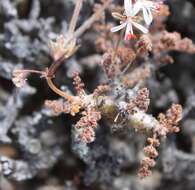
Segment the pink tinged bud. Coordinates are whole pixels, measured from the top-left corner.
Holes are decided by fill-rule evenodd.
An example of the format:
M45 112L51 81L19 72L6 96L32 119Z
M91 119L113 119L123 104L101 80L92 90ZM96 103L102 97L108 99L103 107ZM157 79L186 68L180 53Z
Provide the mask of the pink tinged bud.
M155 11L160 11L161 6L160 5L159 3L158 5L156 5L155 9L157 10Z
M66 52L65 45L65 39L63 35L61 35L57 37L55 42L51 41L49 45L52 57L53 57L54 61L56 61L63 57Z
M94 130L90 127L87 127L84 129L83 130L79 137L80 137L81 141L85 142L86 143L90 143L94 141L95 139L95 134Z

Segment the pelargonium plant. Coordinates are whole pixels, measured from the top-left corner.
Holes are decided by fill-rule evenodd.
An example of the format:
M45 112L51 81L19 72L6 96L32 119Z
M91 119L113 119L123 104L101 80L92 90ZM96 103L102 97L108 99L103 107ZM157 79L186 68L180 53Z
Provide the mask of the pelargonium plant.
M147 144L143 151L145 155L141 161L140 167L137 174L142 178L151 175L151 170L156 164L155 160L158 156L158 149L162 138L166 138L168 134L179 132L178 124L182 117L182 107L175 102L165 113L160 113L157 118L147 113L150 103L150 93L147 87L147 79L158 69L160 65L173 63L173 61L168 52L172 50L195 53L195 47L190 39L182 39L178 33L171 33L166 31L164 27L164 22L169 13L169 9L162 1L154 0L124 0L122 6L112 3L112 0L102 0L100 4L96 4L93 15L76 29L77 21L83 4L83 0L76 0L75 9L66 34L58 36L56 40L49 43L49 47L53 61L50 67L40 71L27 69L15 70L13 74L13 81L16 86L22 88L25 84L27 77L31 74L37 74L46 81L51 90L59 96L60 100L45 100L45 106L52 110L55 115L64 114L69 114L73 117L76 115L82 115L79 120L73 127L74 137L79 141L86 144L86 145L96 140L96 129L101 127L100 120L103 120L111 126L119 126L136 129L135 131L147 135ZM97 31L97 36L95 45L102 58L97 62L106 75L102 82L91 94L85 90L85 86L76 70L73 74L73 84L76 91L75 95L71 94L67 91L63 91L54 84L54 80L61 65L65 63L67 59L76 54L79 49L86 44L79 44L77 39L81 38L85 31L91 28ZM116 21L119 21L119 25L115 25L115 20L107 21L105 11L111 14Z

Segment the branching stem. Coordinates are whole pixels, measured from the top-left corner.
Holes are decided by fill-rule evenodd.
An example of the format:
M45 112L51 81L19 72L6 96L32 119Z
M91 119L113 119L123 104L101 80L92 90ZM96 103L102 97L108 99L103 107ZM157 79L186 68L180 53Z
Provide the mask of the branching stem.
M66 43L68 44L69 43L74 39L79 37L87 30L91 27L91 25L101 17L104 10L109 6L112 1L113 0L107 0L102 6L99 10L98 10L87 20L75 31L71 38L68 39Z

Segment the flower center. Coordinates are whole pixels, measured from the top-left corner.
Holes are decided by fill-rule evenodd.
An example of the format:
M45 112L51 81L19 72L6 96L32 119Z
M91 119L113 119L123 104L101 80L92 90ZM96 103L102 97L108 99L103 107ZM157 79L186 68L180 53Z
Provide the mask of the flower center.
M135 34L132 34L130 33L126 35L125 38L126 40L130 40L135 39L137 38Z

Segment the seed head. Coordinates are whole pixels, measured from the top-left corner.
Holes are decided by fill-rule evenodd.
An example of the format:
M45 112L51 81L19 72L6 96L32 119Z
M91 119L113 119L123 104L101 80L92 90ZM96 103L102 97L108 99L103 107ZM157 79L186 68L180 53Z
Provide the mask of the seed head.
M27 77L29 73L30 72L28 72L24 70L14 70L13 75L12 81L15 85L15 86L19 88L23 87L26 83Z

